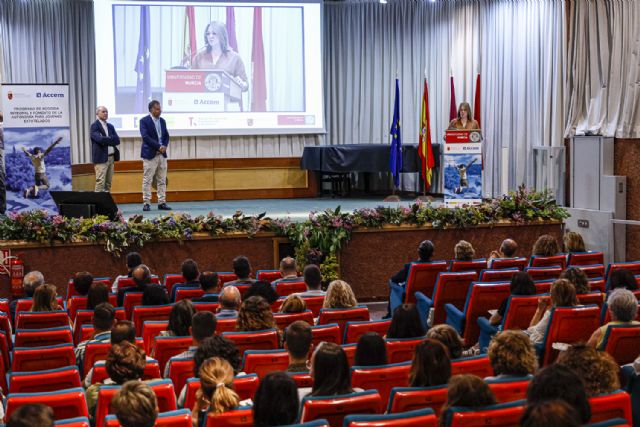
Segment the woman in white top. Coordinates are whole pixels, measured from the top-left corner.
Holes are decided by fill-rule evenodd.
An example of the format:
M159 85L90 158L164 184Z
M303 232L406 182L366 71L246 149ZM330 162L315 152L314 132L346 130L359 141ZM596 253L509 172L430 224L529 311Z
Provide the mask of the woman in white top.
M549 324L551 312L551 308L560 307L574 307L578 305L575 288L571 282L565 279L558 279L551 285L551 306L548 298L538 298L538 307L531 321L530 326L526 331L530 338L533 344L537 344L542 343L546 331Z

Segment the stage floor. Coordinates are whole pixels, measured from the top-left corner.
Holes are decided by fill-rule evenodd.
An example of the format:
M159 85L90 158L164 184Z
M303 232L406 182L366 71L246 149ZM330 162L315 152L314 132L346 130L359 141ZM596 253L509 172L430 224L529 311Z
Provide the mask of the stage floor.
M295 221L302 221L308 218L309 213L313 211L323 211L341 206L342 211L350 212L362 208L373 208L379 206L395 207L402 206L410 206L416 199L406 199L399 202L383 202L381 198L338 198L324 197L322 198L298 199L266 199L244 200L199 201L189 202L173 202L167 203L173 208L171 212L188 213L193 216L206 215L212 211L216 214L225 217L231 217L238 210L247 215L253 215L265 212L271 218L289 218ZM119 204L118 206L125 218L141 214L145 217L151 218L170 213L170 211L157 211L157 204L152 204L150 212L142 212L142 204ZM431 202L434 207L440 206L442 202L441 198Z

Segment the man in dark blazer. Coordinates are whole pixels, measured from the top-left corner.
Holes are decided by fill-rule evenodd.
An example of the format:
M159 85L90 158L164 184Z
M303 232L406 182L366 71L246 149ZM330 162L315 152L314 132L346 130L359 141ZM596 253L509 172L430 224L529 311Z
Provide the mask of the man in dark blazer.
M150 114L140 120L140 132L142 139L141 155L143 162L143 181L142 185L143 201L143 211L150 211L151 193L151 189L152 183L155 178L157 193L159 210L172 210L166 203L167 156L166 151L169 144L169 134L166 127L166 123L164 119L160 117L161 113L161 107L159 101L153 99L148 105Z
M107 122L108 116L108 112L107 108L103 106L99 106L96 111L97 120L91 124L90 134L92 145L92 162L94 166L96 178L95 192L110 192L114 171L114 162L119 161L120 157L118 148L120 140L113 125Z

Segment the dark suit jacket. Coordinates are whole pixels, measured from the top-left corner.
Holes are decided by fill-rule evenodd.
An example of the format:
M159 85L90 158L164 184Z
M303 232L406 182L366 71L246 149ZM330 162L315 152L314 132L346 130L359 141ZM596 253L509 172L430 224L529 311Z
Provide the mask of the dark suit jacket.
M110 146L114 147L114 161L119 161L120 157L119 149L116 147L121 143L113 125L107 122L107 127L109 132L109 136L106 136L103 128L99 120L97 120L91 125L90 134L92 145L92 162L95 164L108 162L108 147Z
M169 144L169 134L167 130L165 120L161 117L159 117L161 129L161 139L157 133L154 121L150 114L140 120L140 132L143 142L141 148L141 158L150 160L155 157L161 146L167 147ZM166 152L162 156L167 157Z
M198 299L194 299L193 302L217 302L219 301L218 294L205 294L204 296Z

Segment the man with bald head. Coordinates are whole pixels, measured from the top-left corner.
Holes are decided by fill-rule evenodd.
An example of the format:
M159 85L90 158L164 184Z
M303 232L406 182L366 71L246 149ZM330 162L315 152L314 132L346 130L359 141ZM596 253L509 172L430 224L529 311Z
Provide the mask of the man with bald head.
M145 288L151 283L151 273L149 268L145 264L141 264L133 269L131 278L133 279L135 286L125 287L118 290L117 296L117 300L118 306L122 306L124 302L124 298L126 293L131 292L144 292Z
M97 120L92 124L90 133L92 145L92 161L94 164L96 179L95 192L110 192L111 186L114 171L114 162L120 159L118 147L120 143L120 140L113 125L107 122L108 116L108 109L102 105L96 108L96 114Z
M512 238L507 238L502 241L500 248L496 251L492 251L489 257L488 261L488 265L490 265L493 259L506 258L512 258L516 256L516 252L518 247L517 243Z
M241 296L238 288L232 285L230 285L223 288L220 293L219 298L220 307L218 313L216 313L216 318L219 319L232 318L236 318L238 314L238 309L240 306L241 300Z

